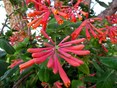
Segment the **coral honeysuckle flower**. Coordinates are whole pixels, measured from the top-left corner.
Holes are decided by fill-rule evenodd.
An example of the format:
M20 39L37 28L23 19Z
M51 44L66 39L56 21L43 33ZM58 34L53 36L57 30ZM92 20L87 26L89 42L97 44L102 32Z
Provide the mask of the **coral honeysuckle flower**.
M101 28L101 31L104 31L105 34L105 36L103 35L103 37L102 36L98 38L100 39L100 42L105 41L105 38L103 38L103 37L107 37L110 38L110 39L112 43L115 43L116 44L117 43L117 26L106 26L105 28ZM102 38L103 38L103 39Z
M62 83L58 81L56 81L53 86L52 88L62 88L63 83Z
M115 15L108 16L106 17L109 22L113 24L117 24L117 14L113 14Z
M73 13L71 16L71 22L76 22L77 20L75 15Z
M59 25L63 24L63 19L61 18L69 19L73 22L76 22L77 21L76 18L79 18L77 19L82 20L82 15L86 16L86 18L88 17L88 13L83 11L80 9L78 9L79 5L82 1L83 0L78 0L77 2L74 6L70 7L68 6L67 8L63 8L62 3L59 1L58 0L56 4L56 1L54 4L56 5L52 6L49 5L51 5L51 1L49 0L26 0L27 5L29 3L34 3L35 10L34 11L27 14L30 19L34 19L32 21L28 23L28 27L33 27L31 28L35 29L40 26L42 26L42 28L46 28L47 24L48 21L51 14L54 14L54 16ZM57 3L61 3L62 4L57 4ZM60 6L55 6L58 5ZM48 2L48 6L47 4Z
M74 6L74 7L78 7L79 5L83 0L77 0L77 2Z
M61 19L59 15L54 15L55 18L59 25L60 23L60 25L63 24L63 20Z
M47 67L53 69L53 73L55 74L59 73L60 76L64 83L66 87L69 87L70 85L70 80L65 72L62 67L60 63L61 63L61 59L63 59L71 65L77 67L75 66L79 66L83 64L84 62L78 58L74 57L73 54L76 55L80 56L82 55L86 55L90 54L90 51L86 50L83 50L84 46L83 44L79 44L85 40L85 38L78 39L70 41L66 41L71 37L69 36L65 37L58 45L55 44L53 40L49 37L43 29L42 28L41 32L45 38L48 38L46 39L50 40L51 44L46 42L45 44L44 42L45 47L43 48L29 48L27 51L31 53L32 53L32 57L34 58L24 63L19 66L20 67L20 71L22 71L27 68L33 65L34 64L40 64L46 60L48 59ZM71 54L72 52L72 56Z
M103 40L105 38L104 33L105 32L101 32L103 31L95 27L92 23L93 22L96 20L101 20L97 18L92 19L94 18L91 19L88 19L82 22L80 26L71 34L72 38L72 39L76 39L79 35L80 33L83 29L84 27L85 29L86 37L89 41L91 39L91 35L95 38L101 39L99 38L103 36ZM99 41L101 41L100 39Z
M24 61L20 59L15 59L17 60L12 60L12 62L10 66L9 67L9 68L13 68L18 65L22 63Z
M25 31L21 30L17 32L13 32L13 35L9 37L10 43L10 44L14 46L16 44L19 42L22 42L25 38L27 35Z

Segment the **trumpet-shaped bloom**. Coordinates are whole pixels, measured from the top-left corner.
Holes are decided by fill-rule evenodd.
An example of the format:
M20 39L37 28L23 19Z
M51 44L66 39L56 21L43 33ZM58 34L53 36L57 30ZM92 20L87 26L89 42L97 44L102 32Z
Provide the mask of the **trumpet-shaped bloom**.
M113 14L115 15L108 16L106 17L108 21L112 24L117 24L117 14Z
M62 84L63 85L61 82L57 81L56 81L53 86L52 88L62 88Z
M9 67L9 68L13 68L17 65L21 64L23 61L24 60L18 59L14 60L12 60L12 63Z
M68 19L72 20L70 21L72 22L76 22L78 17L79 20L82 20L82 15L86 16L87 17L88 17L88 13L78 9L79 5L82 1L83 0L78 0L78 1L74 6L70 7L68 5L67 9L65 6L65 9L63 5L62 7L62 3L59 1L55 2L54 6L53 7L49 6L51 5L51 1L49 0L26 0L26 4L28 5L30 3L34 3L35 10L32 12L28 13L28 16L31 20L32 18L32 21L28 23L28 27L33 27L31 28L35 29L40 26L45 30L46 30L46 28L50 15L53 14L56 20L60 25L63 24L63 18ZM79 10L79 14L78 12Z
M100 39L100 37L104 39L105 39L104 32L101 30L100 30L93 25L92 22L94 22L96 20L102 20L99 18L95 18L91 19L88 19L82 22L80 26L71 34L72 38L72 39L76 39L80 34L84 27L85 29L86 38L89 40L91 39L91 36L94 36L92 37ZM99 39L99 41L100 41L100 40Z
M117 26L108 26L104 28L99 29L102 31L104 31L105 37L106 37L110 38L111 42L116 44L117 42ZM104 37L100 37L100 42L104 41L106 40L102 38Z
M51 44L47 43L44 43L45 47L43 48L29 48L27 51L31 53L32 53L32 57L34 58L24 63L19 66L20 67L20 71L21 71L31 66L36 63L36 64L40 64L44 62L44 61L48 59L47 67L53 69L53 73L55 74L59 73L60 76L64 83L66 87L69 87L70 85L70 80L62 67L60 63L61 63L61 59L63 59L71 65L74 66L79 66L83 64L84 62L78 58L74 57L73 54L76 55L80 56L82 55L86 55L90 54L90 51L86 50L83 50L84 46L83 44L79 44L85 40L85 38L77 39L78 40L66 41L71 37L69 36L68 36L61 41L57 46L52 39L43 31L45 30L41 30L41 32L44 36L46 38L49 40L50 40ZM71 54L72 52L72 56Z

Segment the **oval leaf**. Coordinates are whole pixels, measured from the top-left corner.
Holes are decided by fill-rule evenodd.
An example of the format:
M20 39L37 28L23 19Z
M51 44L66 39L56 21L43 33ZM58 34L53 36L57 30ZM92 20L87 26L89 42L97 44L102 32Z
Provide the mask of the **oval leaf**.
M40 69L38 73L39 80L43 82L48 82L49 78L49 70L47 69Z
M15 50L9 43L7 43L9 42L4 39L0 39L0 48L1 48L7 52L9 54L14 54Z

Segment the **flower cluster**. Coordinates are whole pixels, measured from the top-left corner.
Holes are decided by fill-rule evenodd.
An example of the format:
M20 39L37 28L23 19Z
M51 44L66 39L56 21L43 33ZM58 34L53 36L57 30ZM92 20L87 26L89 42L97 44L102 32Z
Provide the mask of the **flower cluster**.
M102 35L106 37L105 38L107 37L110 38L110 41L115 44L116 42L117 44L117 26L107 26L104 28L99 29L102 31L103 31L104 35ZM100 42L105 41L105 39L103 40L100 36Z
M22 42L25 38L26 37L28 36L26 32L22 30L20 30L16 32L13 32L13 35L9 37L10 43L12 45L18 44L16 43L18 42Z
M112 24L117 24L117 14L113 14L115 15L108 16L106 17L108 21Z
M63 18L66 19L71 19L72 22L76 22L78 17L81 21L82 17L83 14L85 16L88 17L88 13L78 9L79 5L80 4L82 0L78 0L76 4L74 6L70 7L69 6L67 7L62 6L62 3L58 1L59 2L54 2L54 6L49 6L51 5L51 1L49 0L27 0L26 4L27 2L27 4L31 2L34 3L35 7L35 10L32 12L28 13L28 17L32 19L33 19L29 24L28 22L28 27L32 27L34 29L40 26L42 26L43 29L46 30L47 23L51 14L55 15L54 16L54 17L58 23L59 24L63 24ZM47 3L49 4L46 4Z
M109 37L112 43L117 43L117 26L107 26L103 28L96 28L92 23L97 20L101 21L103 19L99 18L90 18L92 19L88 19L82 22L80 26L71 34L73 40L77 38L80 34L84 27L86 35L86 37L89 41L91 38L91 33L94 38L98 38L99 40L100 45L102 42L102 41L106 41L106 38Z
M31 53L32 53L32 57L34 58L24 63L19 66L20 67L20 71L21 71L33 65L34 64L39 64L43 62L47 59L48 59L47 67L53 69L53 73L55 74L59 73L60 76L64 83L66 87L69 87L70 85L70 80L67 76L67 75L63 69L60 63L61 63L61 59L63 59L71 65L74 66L79 66L83 64L84 62L81 60L73 56L74 55L79 55L77 56L86 55L90 54L90 51L88 50L83 50L84 46L83 44L78 44L84 41L86 39L84 38L79 39L66 42L64 41L66 41L71 37L69 36L65 37L57 46L53 40L43 31L45 30L41 30L41 32L44 36L46 38L51 42L51 44L49 43L44 43L45 47L43 48L29 48L27 51Z
M71 34L73 40L77 38L80 34L80 33L83 29L84 27L85 29L85 31L87 39L90 40L91 38L91 33L94 38L99 38L98 35L103 35L103 32L102 31L97 29L92 23L93 22L96 20L99 20L100 22L101 18L91 18L93 19L88 19L82 22L80 26Z

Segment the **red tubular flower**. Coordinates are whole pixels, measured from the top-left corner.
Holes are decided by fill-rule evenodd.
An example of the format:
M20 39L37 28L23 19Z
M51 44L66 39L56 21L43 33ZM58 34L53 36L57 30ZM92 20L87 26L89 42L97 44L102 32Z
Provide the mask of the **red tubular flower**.
M34 19L33 21L27 24L28 27L31 27L33 24L37 23L40 20L40 18L36 18L36 19ZM36 27L38 27L38 25ZM39 25L40 25L40 24Z
M89 41L91 37L89 33L88 28L86 28L86 36Z
M61 83L58 81L56 81L53 86L52 88L62 88L63 83Z
M108 52L108 48L107 50L106 48L103 44L102 46L103 50L106 52Z
M44 36L46 38L49 40L50 40L51 44L47 43L44 43L45 47L46 48L29 48L27 51L31 53L32 53L32 57L34 58L24 63L19 66L21 71L31 66L36 63L36 64L40 64L44 62L47 58L48 60L47 67L50 68L54 69L53 70L54 75L55 74L59 73L60 76L64 83L66 87L69 87L70 85L70 81L62 67L60 63L61 59L60 58L64 59L67 62L71 65L74 66L79 66L83 64L84 62L81 60L72 56L73 54L76 55L74 54L79 55L87 55L91 52L87 50L83 50L84 46L83 44L79 44L85 40L85 38L83 38L75 40L69 41L67 43L67 40L71 37L69 36L65 37L58 45L55 45L55 44L51 38L46 34L44 30L41 30L41 32ZM72 55L68 53L71 52L72 54Z
M104 28L101 28L101 31L104 31L104 34L100 36L99 35L100 44L102 41L106 41L106 37L110 38L110 40L111 42L116 44L117 42L117 26L108 26Z
M32 0L26 0L26 4L30 3Z
M60 76L63 81L65 86L68 88L70 85L70 80L65 72L61 66L57 58L57 63L59 71Z
M85 12L81 10L80 12L85 16L86 16L87 19L88 17L88 12Z
M86 37L89 41L91 38L91 34L94 38L98 38L100 43L101 43L102 40L105 40L105 34L104 36L105 33L101 30L97 28L92 24L90 24L96 20L100 20L99 21L102 19L98 18L94 18L92 19L88 19L81 23L81 24L71 35L72 39L76 39L79 35L83 28L85 28L85 31Z
M54 15L55 18L59 25L60 23L60 25L63 24L63 20L61 19L59 15Z
M50 14L54 14L54 16L59 25L63 24L63 20L62 17L66 19L70 18L72 22L76 22L76 19L75 14L77 13L78 9L77 9L82 0L77 0L79 1L75 4L78 6L74 7L76 6L71 7L67 7L67 8L63 10L62 7L63 9L62 3L59 1L55 2L55 3L54 7L49 7L47 6L51 4L51 1L49 0L42 0L44 1L38 0L26 0L27 5L29 3L34 3L34 6L36 10L33 12L28 14L28 17L34 20L32 22L28 23L28 27L33 27L31 28L35 29L39 26L42 26L43 30L46 30L47 23L48 17L49 19ZM81 19L82 21L82 16L80 16L83 15L87 16L86 12L79 10L81 14L82 15L77 14L79 15L77 15L80 21ZM56 5L58 2L59 6Z
M66 19L68 19L68 14L58 11L57 10L57 14L58 14Z
M77 21L75 15L73 13L71 16L71 22L76 22Z
M117 24L117 14L113 14L115 15L108 16L106 17L108 21L112 24Z
M53 55L52 55L49 60L47 66L48 68L52 68L54 64Z
M24 60L18 59L14 60L12 60L12 62L10 66L9 67L9 68L13 68L17 65L21 64L23 61Z
M83 27L85 26L86 22L85 20L75 31L71 34L71 36L73 40L77 38L79 35Z
M83 0L77 0L77 2L74 6L74 7L78 7L79 5L82 1Z

